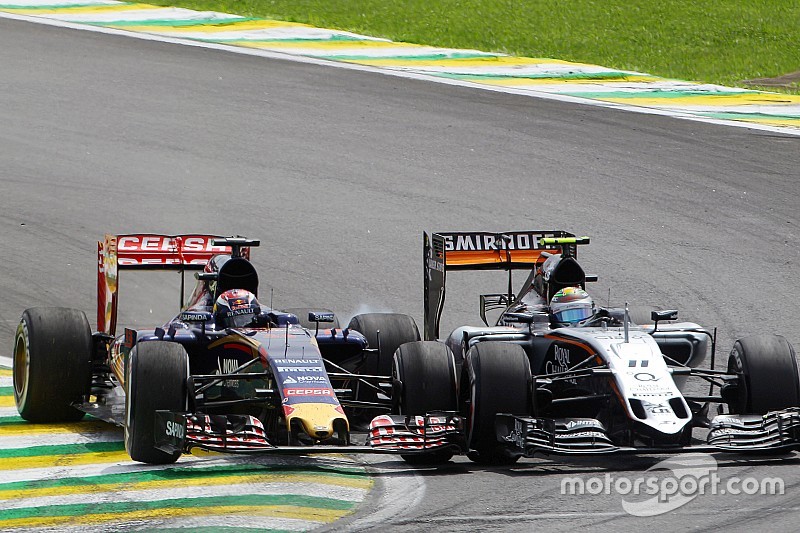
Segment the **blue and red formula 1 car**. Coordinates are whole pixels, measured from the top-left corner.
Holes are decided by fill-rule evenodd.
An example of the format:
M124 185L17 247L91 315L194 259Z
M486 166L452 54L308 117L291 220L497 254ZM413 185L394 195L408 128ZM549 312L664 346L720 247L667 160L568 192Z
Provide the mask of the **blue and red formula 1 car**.
M14 394L21 417L32 422L78 421L87 414L124 427L126 448L132 459L147 463L171 463L194 447L233 453L383 452L400 454L412 464L440 461L463 449L463 428L457 412L456 372L452 357L443 346L420 342L416 323L407 315L375 313L358 315L343 329L333 313L321 309L272 309L258 302L259 278L248 256L259 241L201 235L108 234L98 245L97 331L92 333L84 312L65 308L30 308L24 312L16 334L13 356ZM119 273L124 270L198 270L196 287L185 305L181 286L181 311L162 327L116 333ZM363 441L356 444L350 426L366 425Z

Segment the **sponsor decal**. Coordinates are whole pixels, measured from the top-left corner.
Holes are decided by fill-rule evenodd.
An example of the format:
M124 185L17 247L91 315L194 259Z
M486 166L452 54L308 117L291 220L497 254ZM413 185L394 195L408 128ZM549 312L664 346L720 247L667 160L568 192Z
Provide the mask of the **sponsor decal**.
M601 428L600 424L596 421L592 420L571 420L566 423L566 429L569 430L581 428L595 428L599 429Z
M324 367L318 366L320 367L314 366L306 366L302 367L277 367L278 372L322 372Z
M316 313L309 313L309 317L311 321L318 322L332 322L336 319L334 313L322 312Z
M239 361L237 359L221 358L218 361L218 374L233 374L240 365ZM222 384L222 386L227 387L237 387L239 384L239 380L231 379L233 380L225 380Z
M166 435L170 437L175 437L180 439L184 439L184 426L178 422L170 421L166 421Z
M177 250L177 245L176 240L168 236L150 235L144 236L125 236L118 238L117 247L118 252L173 252ZM210 252L223 253L228 250L227 246L216 246L212 245L212 237L198 236L186 237L182 239L182 251L187 252Z
M308 359L272 359L277 364L310 364L320 362L321 360L317 358L310 358Z
M639 381L645 381L643 382L653 381L657 381L661 378L659 378L650 373L642 372L634 374L634 378Z
M283 388L283 394L285 397L300 396L333 396L333 390L329 388Z
M290 376L286 376L284 380L283 379L284 384L296 384L297 382L297 380L296 380Z
M646 401L642 401L644 409L653 414L670 414L674 411L667 405L662 404L658 403L651 403Z
M545 373L550 374L569 371L570 367L570 350L554 344L554 346L553 360L548 360L545 365ZM574 379L567 379L566 383L576 384L578 380Z
M203 322L209 319L209 313L199 313L185 312L180 314L180 320L186 322Z
M483 234L475 234L443 235L445 242L445 251L481 251L512 250L536 250L540 248L538 240L541 236L534 233L514 233L505 235Z
M298 376L296 381L303 382L317 382L326 383L326 378L323 376Z

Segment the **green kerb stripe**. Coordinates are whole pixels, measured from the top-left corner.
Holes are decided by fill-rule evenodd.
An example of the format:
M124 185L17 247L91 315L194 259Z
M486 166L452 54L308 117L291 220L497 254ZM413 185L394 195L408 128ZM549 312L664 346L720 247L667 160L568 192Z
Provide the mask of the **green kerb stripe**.
M288 529L265 529L254 524L252 528L244 527L215 527L192 527L192 533L237 533L238 531L252 529L258 531L261 533L296 533L298 532ZM186 529L180 528L166 529L158 528L158 533L186 533Z
M800 121L800 116L794 115L767 114L751 113L734 113L730 112L724 113L716 113L698 112L696 113L710 118L727 119L732 119L745 120L749 119L766 120L785 120Z
M416 55L400 55L384 57L369 56L363 55L338 55L327 56L328 58L340 60L357 61L361 60L366 61L393 60L413 62L418 61L424 62L427 61L446 60L469 59L485 59L488 61L504 56L496 55L461 53L442 53L440 54Z
M672 99L696 96L707 97L717 97L736 96L750 92L746 90L725 92L691 91L660 91L656 90L652 91L643 90L635 93L627 92L580 92L558 91L563 95L602 100L613 99L651 99L655 98L664 99Z
M12 416L8 417L0 417L0 426L21 424L25 424L30 423L23 419L19 416Z
M0 396L9 396L13 395L13 387L9 386L11 387L0 387Z
M256 18L234 17L236 18L216 19L202 19L180 20L159 19L147 20L128 20L106 21L101 22L93 21L81 21L82 24L101 26L117 26L121 27L130 26L151 26L180 27L182 28L194 26L218 26L246 21L261 20Z
M62 455L121 451L125 449L123 442L100 442L96 443L73 444L46 446L34 446L26 448L6 449L0 450L0 459L31 457L54 455Z
M587 73L582 72L554 74L555 73L527 74L488 74L474 73L464 74L440 72L427 72L425 73L447 78L478 82L489 79L532 79L573 80L602 80L607 81L612 80L627 81L633 78L641 78L641 75L635 75L619 72L609 72Z
M274 43L297 43L299 44L310 43L349 42L370 42L363 39L346 36L332 35L333 36L322 38L306 38L270 39L249 39L245 38L219 39L211 37L183 37L195 40L220 43ZM257 28L251 31L258 31Z
M32 481L25 481L0 484L0 491L11 491L25 489L44 489L58 487L74 487L88 485L95 485L137 483L156 481L175 481L200 478L205 479L212 479L217 477L238 476L256 476L268 474L303 475L317 476L325 478L360 479L368 477L365 471L332 471L311 466L267 466L252 464L245 464L204 468L176 468L158 471L129 472L85 477L81 478L52 479Z
M354 507L357 503L330 498L298 495L262 495L241 494L232 496L189 498L180 498L161 501L138 501L61 505L13 509L0 511L0 526L4 520L50 517L124 513L135 511L177 508L198 508L236 506L288 506L330 510L348 510Z

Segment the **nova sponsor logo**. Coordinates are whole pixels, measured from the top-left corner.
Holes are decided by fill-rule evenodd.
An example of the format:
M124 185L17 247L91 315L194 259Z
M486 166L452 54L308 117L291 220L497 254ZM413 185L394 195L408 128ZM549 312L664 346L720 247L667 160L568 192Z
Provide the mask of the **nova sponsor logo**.
M283 388L283 395L287 397L296 396L333 396L333 390L329 388Z
M298 376L297 379L300 382L307 382L326 383L326 380L324 376Z
M310 383L316 383L327 384L327 379L323 376L297 376L296 378L289 375L284 378L283 381L284 384Z

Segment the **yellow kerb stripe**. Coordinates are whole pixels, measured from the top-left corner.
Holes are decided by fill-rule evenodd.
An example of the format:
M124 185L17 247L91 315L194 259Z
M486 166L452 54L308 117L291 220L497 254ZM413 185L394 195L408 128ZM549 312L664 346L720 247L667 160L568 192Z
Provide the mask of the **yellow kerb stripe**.
M160 520L187 516L208 515L242 515L305 520L329 523L351 512L350 510L331 510L280 505L274 506L222 506L198 508L174 508L152 509L124 512L105 513L71 516L35 517L4 520L0 521L0 528L14 528L51 527L75 525L93 525L110 522L123 522L139 520Z
M0 459L0 471L5 470L19 470L37 468L44 468L56 466L72 466L90 464L112 463L119 462L131 462L130 456L123 450L122 451L106 452L97 452L77 454L49 455L30 457L22 457L6 458Z
M294 473L274 473L242 476L238 475L203 477L202 470L197 470L198 476L188 479L161 480L107 484L90 484L75 486L60 486L37 489L28 489L0 491L0 501L5 500L40 497L50 497L80 494L151 490L169 488L186 488L200 485L207 486L264 483L313 483L339 487L351 488L368 490L372 485L372 479L365 477L343 477Z
M105 422L95 421L89 421L87 422L57 424L24 424L0 425L0 437L6 437L26 435L62 433L109 432L118 429L121 438L122 432L122 428L118 428ZM31 439L31 444L35 444L34 439Z
M208 33L210 34L222 32L262 30L268 29L302 27L313 28L308 25L288 22L259 20L260 21L234 21L227 23L219 23L211 25L202 23L187 26L183 25L178 26L162 25L126 25L125 28L131 31L140 31L160 33Z

